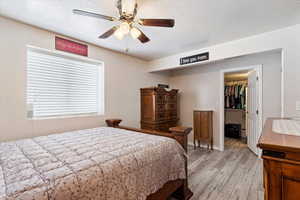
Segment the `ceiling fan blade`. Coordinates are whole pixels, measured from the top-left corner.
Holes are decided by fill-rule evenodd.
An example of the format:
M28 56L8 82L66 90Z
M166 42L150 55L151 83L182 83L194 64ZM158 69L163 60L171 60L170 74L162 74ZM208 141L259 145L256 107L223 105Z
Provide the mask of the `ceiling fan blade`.
M141 43L146 43L150 41L150 40L142 31L138 29L141 33L139 37L136 39L140 40Z
M100 36L98 37L101 39L105 39L109 37L114 34L114 33L118 28L119 27L115 26Z
M140 25L148 26L152 26L167 27L174 27L175 24L175 20L173 19L140 19L139 22Z
M94 13L86 11L75 9L73 9L73 13L76 14L86 16L98 18L107 20L111 21L115 21L116 19L116 18L104 15Z

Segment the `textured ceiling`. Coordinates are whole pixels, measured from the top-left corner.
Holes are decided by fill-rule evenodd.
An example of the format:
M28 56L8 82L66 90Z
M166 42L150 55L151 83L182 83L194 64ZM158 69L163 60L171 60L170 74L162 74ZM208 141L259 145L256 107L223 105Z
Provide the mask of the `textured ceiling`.
M143 44L129 37L121 41L113 37L106 40L101 40L97 37L117 23L72 14L72 9L76 8L113 16L118 16L118 12L115 6L115 1L111 0L0 0L0 15L8 17L65 35L69 36L107 48L117 51L124 52L126 48L130 48L128 54L147 60L151 60L182 52L196 49L264 32L273 30L300 23L300 0L185 0L138 0L139 6L138 17L149 18L173 18L177 21L174 29L166 28L141 27L146 35L151 38L151 42Z

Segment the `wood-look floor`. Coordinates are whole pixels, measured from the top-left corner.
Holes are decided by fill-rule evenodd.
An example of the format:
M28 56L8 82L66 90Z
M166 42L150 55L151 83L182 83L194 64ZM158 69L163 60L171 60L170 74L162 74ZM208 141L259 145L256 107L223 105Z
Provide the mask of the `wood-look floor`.
M264 195L262 181L262 160L258 158L247 148L247 145L238 140L225 138L225 152L215 151L208 152L207 150L201 149L194 150L193 147L189 147L189 185L194 194L191 200L262 200Z

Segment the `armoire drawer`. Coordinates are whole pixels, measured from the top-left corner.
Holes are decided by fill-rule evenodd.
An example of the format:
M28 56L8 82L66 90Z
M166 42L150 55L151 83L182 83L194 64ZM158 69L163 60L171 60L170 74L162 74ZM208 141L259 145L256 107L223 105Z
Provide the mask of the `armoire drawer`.
M156 115L156 120L161 121L161 120L165 120L167 117L167 113L165 112L157 112Z
M158 104L156 105L157 109L157 112L165 112L166 108L165 104Z
M175 103L170 103L166 105L166 110L176 110L177 108L177 104Z

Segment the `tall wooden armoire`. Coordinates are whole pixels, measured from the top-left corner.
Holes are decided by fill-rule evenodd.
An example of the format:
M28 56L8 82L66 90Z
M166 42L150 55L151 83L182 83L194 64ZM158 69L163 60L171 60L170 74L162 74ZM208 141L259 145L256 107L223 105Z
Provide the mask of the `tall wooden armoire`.
M151 88L142 88L141 91L141 128L144 129L160 131L169 131L169 128L177 126L178 121L177 100L178 90L174 89L168 92L166 89L158 87L153 87Z

